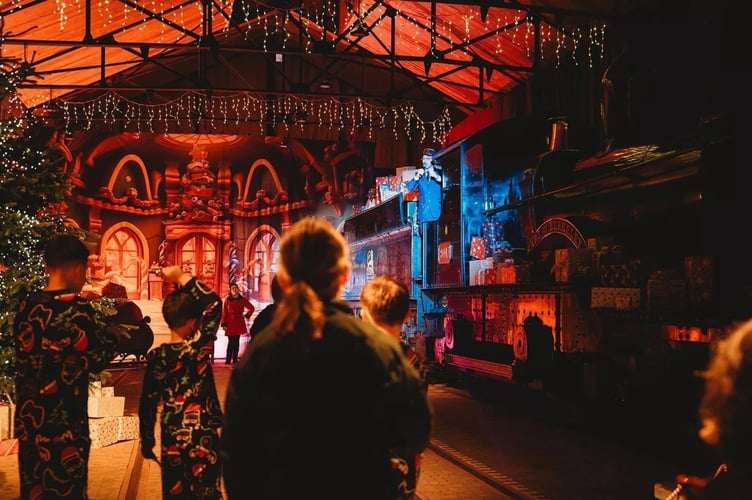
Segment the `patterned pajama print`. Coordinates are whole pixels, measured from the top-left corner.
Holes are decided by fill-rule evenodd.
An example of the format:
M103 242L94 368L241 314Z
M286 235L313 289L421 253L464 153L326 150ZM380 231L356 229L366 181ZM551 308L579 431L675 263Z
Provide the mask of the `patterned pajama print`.
M139 411L141 437L145 440L154 440L154 429L158 405L162 405L160 422L161 438L161 466L163 498L221 499L220 483L221 467L217 451L219 447L219 431L223 417L216 390L210 358L212 342L215 338L221 313L221 299L204 284L194 278L182 288L193 295L204 312L197 337L183 342L163 344L149 353L144 379Z
M15 413L15 435L19 442L19 465L22 499L59 498L86 499L88 464L90 445L87 409L89 374L101 372L114 357L117 345L117 336L99 329L95 320L95 313L89 302L76 294L63 291L44 291L33 294L22 302L14 321L17 367L16 388L18 401Z

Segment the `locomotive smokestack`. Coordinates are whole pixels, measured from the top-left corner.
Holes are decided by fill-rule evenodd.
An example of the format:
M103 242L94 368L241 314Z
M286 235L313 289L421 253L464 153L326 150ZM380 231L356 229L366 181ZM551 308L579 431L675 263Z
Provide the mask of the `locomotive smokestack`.
M551 133L549 139L549 150L551 151L567 149L568 133L568 123L564 117L550 118L551 126Z

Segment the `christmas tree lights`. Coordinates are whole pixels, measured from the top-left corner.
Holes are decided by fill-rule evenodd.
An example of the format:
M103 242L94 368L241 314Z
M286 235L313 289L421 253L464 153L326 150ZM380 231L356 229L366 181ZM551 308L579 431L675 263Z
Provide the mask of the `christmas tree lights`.
M24 76L12 62L5 61L0 68L0 104L3 110L14 109L10 117L0 116L0 235L0 337L0 396L14 397L15 359L13 321L20 300L30 292L43 288L48 280L43 265L41 241L57 233L78 231L65 225L64 213L65 201L71 190L71 185L64 170L65 158L60 149L48 145L49 130L37 123L35 118L18 107L15 95L15 86L24 81Z

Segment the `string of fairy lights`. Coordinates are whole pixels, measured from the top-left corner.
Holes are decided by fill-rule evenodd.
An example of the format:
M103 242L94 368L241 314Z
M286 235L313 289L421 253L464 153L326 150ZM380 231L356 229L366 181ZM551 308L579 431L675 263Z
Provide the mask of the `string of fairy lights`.
M141 132L180 132L189 129L220 133L229 126L244 123L257 125L260 133L265 133L266 126L301 127L310 124L337 129L344 127L362 128L372 135L375 129L391 129L395 136L404 135L441 142L452 126L449 110L445 108L436 117L422 118L411 103L380 107L361 98L317 96L288 96L273 98L247 92L230 93L191 91L159 104L143 103L112 90L86 102L55 98L55 104L62 110L67 126L89 129L104 124ZM316 41L327 41L327 28L334 28L344 5L347 15L368 21L372 29L387 21L397 23L395 53L415 50L420 38L425 36L428 20L416 17L414 2L398 0L376 5L372 2L325 0L321 2L302 2L296 7L279 7L280 2L219 0L211 3L211 19L217 37L230 34L230 29L240 27L248 41L261 32L263 50L272 51L269 41L282 39L282 50L293 32L302 31L302 51L313 53ZM481 36L493 39L494 57L501 60L505 50L521 51L530 59L552 57L557 68L567 58L576 65L583 61L589 67L604 56L606 23L592 23L588 28L554 26L541 17L511 6L491 6L482 14L478 8L453 9L454 15L438 15L429 29L444 51L450 51ZM205 3L180 0L153 0L130 2L97 1L92 2L92 21L115 33L161 20L157 42L186 43L186 32L194 32L197 15L206 22ZM85 0L56 0L54 9L62 32L72 16L82 14L86 6ZM6 6L8 13L24 7L22 0L11 0ZM485 33L477 33L477 24L482 21ZM383 15L387 7L391 15Z
M314 99L290 95L282 96L271 100L246 92L223 95L208 94L201 91L189 91L167 102L148 105L130 100L112 90L85 102L58 101L66 125L74 124L86 130L104 125L117 126L129 131L157 133L176 133L188 130L206 133L223 133L231 127L243 124L251 124L258 127L258 132L263 135L268 125L275 129L279 126L287 130L297 126L302 132L308 124L336 130L346 127L367 131L371 139L375 129L391 129L396 139L402 134L425 141L429 138L434 142L440 142L453 126L449 110L445 107L438 117L431 121L423 120L411 104L380 107L359 98L348 100L330 97Z

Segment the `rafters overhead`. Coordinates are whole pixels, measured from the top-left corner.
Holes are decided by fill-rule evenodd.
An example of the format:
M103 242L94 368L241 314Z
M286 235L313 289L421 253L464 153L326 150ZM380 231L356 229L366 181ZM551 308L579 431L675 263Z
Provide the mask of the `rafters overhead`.
M587 65L603 55L608 18L616 13L610 2L582 1L525 2L456 0L452 2L383 0L266 1L176 0L133 1L75 0L70 4L48 0L16 0L3 5L0 45L3 60L26 65L34 74L33 83L23 84L18 93L28 108L51 102L76 103L93 102L105 94L129 103L152 105L171 102L188 92L200 91L211 97L243 95L252 103L288 95L301 99L334 98L359 98L370 105L388 107L409 103L419 114L438 116L444 107L460 118L525 81L537 68L567 64Z

